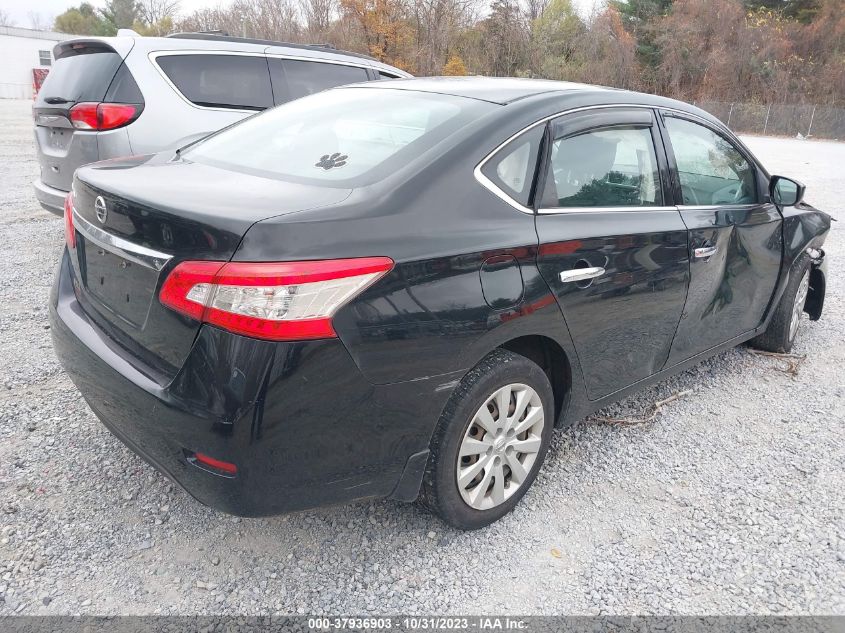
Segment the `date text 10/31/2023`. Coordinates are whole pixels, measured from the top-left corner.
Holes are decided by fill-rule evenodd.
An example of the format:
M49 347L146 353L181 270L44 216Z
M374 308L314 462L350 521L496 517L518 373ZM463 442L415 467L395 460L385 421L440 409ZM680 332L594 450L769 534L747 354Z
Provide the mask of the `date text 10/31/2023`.
M405 616L403 617L315 617L307 619L309 629L320 631L339 630L369 630L378 631L382 630L439 631L465 630L486 631L528 631L528 621L518 618L481 616L469 617Z

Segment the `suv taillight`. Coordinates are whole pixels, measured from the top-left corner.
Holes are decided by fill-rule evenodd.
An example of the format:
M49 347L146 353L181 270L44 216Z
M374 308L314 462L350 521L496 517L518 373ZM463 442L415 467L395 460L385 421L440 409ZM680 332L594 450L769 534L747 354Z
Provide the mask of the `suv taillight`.
M71 191L66 196L64 202L65 235L67 244L70 249L75 249L76 243L75 227L73 221L73 192Z
M74 129L101 131L116 129L128 124L137 119L143 109L143 106L132 104L83 102L75 105L69 110L69 117Z
M239 334L269 340L298 340L328 338L337 336L330 320L337 310L390 271L395 263L387 256L349 259L271 263L189 261L178 264L165 280L159 293L162 304L182 314Z

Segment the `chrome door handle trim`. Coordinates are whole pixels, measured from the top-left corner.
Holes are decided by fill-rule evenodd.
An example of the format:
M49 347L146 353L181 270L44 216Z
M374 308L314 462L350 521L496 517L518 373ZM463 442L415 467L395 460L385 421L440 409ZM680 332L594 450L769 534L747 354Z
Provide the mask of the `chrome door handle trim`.
M715 246L706 247L696 248L694 251L694 258L704 259L708 258L712 256L717 252L718 248Z
M559 274L561 283L583 281L591 279L604 275L605 269L601 267L592 267L588 268L580 268L564 271Z

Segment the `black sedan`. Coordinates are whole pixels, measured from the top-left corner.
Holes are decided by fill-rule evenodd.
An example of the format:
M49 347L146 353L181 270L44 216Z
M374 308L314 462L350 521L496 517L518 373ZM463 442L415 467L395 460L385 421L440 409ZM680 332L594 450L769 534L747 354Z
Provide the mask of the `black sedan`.
M105 162L79 169L65 207L67 240L50 300L54 346L67 371L96 414L114 434L202 502L233 514L257 516L373 497L421 501L455 527L470 529L485 526L511 510L535 479L554 431L631 392L744 341L771 351L789 351L805 315L818 320L825 294L824 243L831 217L802 202L803 185L769 173L722 123L695 107L665 98L582 85L525 80L465 78L396 81L335 89L277 107L179 151Z

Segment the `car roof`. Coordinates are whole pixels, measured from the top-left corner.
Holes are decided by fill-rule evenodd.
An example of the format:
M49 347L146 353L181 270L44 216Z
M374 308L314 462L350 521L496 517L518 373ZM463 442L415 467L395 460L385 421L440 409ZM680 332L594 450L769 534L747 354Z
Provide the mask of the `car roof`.
M129 30L122 29L116 37L83 36L59 42L54 49L54 56L58 58L61 51L74 44L95 42L105 44L125 57L133 48L144 52L171 51L200 51L205 52L216 51L289 56L305 59L352 62L403 77L412 77L408 73L370 57L356 53L335 49L326 45L293 44L266 40L258 40L201 33L182 33L164 37L153 37L141 36Z
M463 77L431 77L394 80L386 84L376 84L371 87L413 90L466 97L504 105L516 101L537 95L555 92L594 91L606 92L617 89L570 82L534 79L470 76Z
M570 82L537 79L471 76L467 77L442 77L395 79L388 82L373 82L353 85L370 89L398 89L434 93L475 99L501 105L520 103L531 104L547 103L550 108L557 106L586 107L597 105L631 105L666 108L686 112L707 120L724 128L724 124L710 114L691 104L662 96L615 88Z

